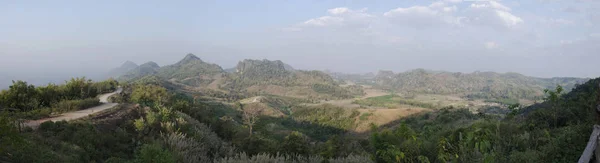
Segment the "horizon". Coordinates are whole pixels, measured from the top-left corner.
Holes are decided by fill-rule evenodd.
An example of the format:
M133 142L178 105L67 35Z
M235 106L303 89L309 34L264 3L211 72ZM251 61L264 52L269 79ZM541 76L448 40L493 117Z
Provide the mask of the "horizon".
M56 2L26 2L22 1L0 2L1 31L0 46L0 70L0 86L13 80L25 80L37 84L52 82L59 83L71 77L85 76L96 78L129 60L138 64L153 61L162 66L175 63L188 53L195 54L204 61L217 64L225 69L233 67L242 59L257 59L280 60L298 69L362 74L382 70L401 72L422 68L429 70L468 73L477 71L506 73L513 72L534 77L575 77L594 78L600 76L600 65L594 62L600 59L600 39L600 1L507 1L470 1L454 0L422 1L322 1L314 2L296 1L290 2L254 1L250 2L228 1L186 1L172 2L150 1Z

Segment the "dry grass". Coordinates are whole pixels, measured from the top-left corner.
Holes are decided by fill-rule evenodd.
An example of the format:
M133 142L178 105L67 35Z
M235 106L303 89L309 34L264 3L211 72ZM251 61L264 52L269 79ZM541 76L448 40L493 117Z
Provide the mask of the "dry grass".
M431 111L431 109L422 108L410 106L405 106L401 108L387 109L357 109L361 115L366 114L373 114L362 120L357 118L358 125L354 131L359 133L366 132L370 129L370 123L380 126L390 123L404 117L418 113L426 111Z

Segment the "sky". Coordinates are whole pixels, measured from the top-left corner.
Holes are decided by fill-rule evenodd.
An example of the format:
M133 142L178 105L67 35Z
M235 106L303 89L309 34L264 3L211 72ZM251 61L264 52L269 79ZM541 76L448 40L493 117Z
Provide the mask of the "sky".
M600 0L522 0L518 1L456 0L268 0L238 1L219 0L211 1L170 1L136 0L74 1L60 0L54 1L0 0L0 84L12 80L27 80L35 83L56 82L75 76L97 77L128 60L141 64L151 60L162 66L174 63L189 53L195 54L205 61L218 64L225 68L234 67L238 61L245 59L260 59L281 60L297 68L362 73L389 70L400 72L418 68L462 72L484 71L515 72L538 77L600 77Z

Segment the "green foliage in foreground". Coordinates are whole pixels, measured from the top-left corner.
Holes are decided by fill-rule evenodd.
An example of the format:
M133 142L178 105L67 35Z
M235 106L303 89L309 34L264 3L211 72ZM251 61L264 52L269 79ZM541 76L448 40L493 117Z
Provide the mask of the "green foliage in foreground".
M292 115L288 117L261 117L253 134L249 134L240 121L239 113L232 106L200 103L182 97L170 96L166 106L156 105L152 107L134 109L115 125L93 124L85 121L73 122L45 122L35 131L19 132L14 119L6 114L0 114L0 160L10 162L125 162L129 163L144 162L336 162L520 162L572 162L578 158L586 143L595 121L594 109L599 102L600 78L582 85L567 94L561 94L560 88L546 91L548 97L546 102L515 111L514 115L506 117L472 113L466 109L443 108L437 111L424 113L400 120L399 125L379 128L374 125L372 135L366 140L361 140L346 131L360 117L358 113L326 105L311 107L299 107L292 109ZM274 134L284 134L281 139L269 137ZM326 132L335 130L340 132Z
M93 82L85 78L73 78L62 85L49 84L46 86L42 86L36 87L23 81L14 81L12 86L7 90L0 91L0 110L5 109L10 110L13 112L20 112L18 116L23 116L20 118L32 118L32 119L48 117L52 113L59 113L81 109L97 105L100 103L96 97L100 94L111 92L117 89L118 83L112 79L100 82Z
M591 81L576 88L570 94L560 95L562 87L547 91L547 102L522 109L517 116L512 115L505 119L495 116L481 114L475 115L466 110L457 110L443 109L437 112L424 114L404 119L401 126L391 130L385 130L374 133L371 137L371 143L374 148L371 154L377 162L531 162L572 162L578 159L587 142L596 120L593 115L595 107L598 103L600 78Z

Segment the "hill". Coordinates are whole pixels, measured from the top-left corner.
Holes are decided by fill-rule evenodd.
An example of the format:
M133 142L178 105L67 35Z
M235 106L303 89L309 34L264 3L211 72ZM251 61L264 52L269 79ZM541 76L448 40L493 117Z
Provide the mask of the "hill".
M439 71L429 71L422 69L413 70L396 74L390 71L380 71L375 78L375 82L379 87L405 93L419 93L442 94L456 94L473 99L526 99L539 100L543 95L543 90L560 85L564 87L568 90L572 88L577 84L580 84L590 79L580 78L542 78L530 77L515 73L476 72L470 73L458 73Z
M289 65L281 61L259 60L253 60L247 59L239 62L237 66L233 70L225 71L218 65L202 61L200 58L192 54L188 54L183 59L176 63L168 66L160 67L153 62L144 64L128 72L118 79L122 81L134 82L147 76L151 76L154 83L163 83L167 82L183 91L202 94L215 97L228 99L232 98L236 99L268 94L282 96L313 99L333 99L350 98L362 94L362 92L343 88L327 74L319 71L310 71L296 70ZM156 82L156 80L163 80L160 82Z
M279 60L275 61L265 60L251 60L247 59L239 62L236 68L236 72L231 75L231 82L227 86L229 89L246 91L251 94L270 94L282 96L299 97L307 97L313 99L351 98L357 95L361 95L340 87L338 83L329 75L320 71L311 71L295 70L288 65Z
M138 65L133 62L129 61L127 61L120 66L120 67L110 70L107 74L108 77L117 78L138 67Z
M158 70L160 67L157 63L153 62L147 62L131 70L117 79L120 81L129 81L139 79L146 76L156 74Z
M217 74L223 73L224 71L220 66L202 61L202 60L193 54L188 54L181 60L175 64L166 66L158 70L158 76L162 77L166 79L175 79L181 81L188 80L192 78L196 78L200 76L209 76Z

